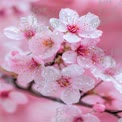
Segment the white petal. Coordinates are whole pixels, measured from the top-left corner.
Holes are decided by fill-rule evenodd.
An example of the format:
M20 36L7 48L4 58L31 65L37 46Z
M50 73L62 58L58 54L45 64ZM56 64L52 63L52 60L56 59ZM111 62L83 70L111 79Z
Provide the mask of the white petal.
M116 89L122 94L122 80L121 82L117 81L113 81L113 83Z
M73 87L81 90L85 92L91 90L93 87L94 89L95 81L95 80L88 76L82 75L84 76L81 76L74 78L71 79L73 84Z
M75 34L69 33L71 32L67 32L63 37L67 42L71 43L75 43L81 41L81 38L79 37Z
M100 20L99 17L91 13L89 13L85 15L81 17L80 17L79 21L79 25L80 25L82 31L92 31L96 29L99 25L100 24Z
M105 56L102 61L102 65L106 68L109 68L117 66L116 65L116 61L110 56Z
M6 111L10 113L12 113L16 111L16 107L17 107L15 103L11 100L10 99L6 99L2 104L5 110Z
M11 26L4 29L4 34L9 38L15 40L21 40L25 37L23 35L18 28Z
M99 118L96 116L91 114L87 114L83 116L84 122L100 122Z
M51 26L55 29L62 32L66 32L67 30L66 25L64 24L59 20L55 18L51 18L50 21Z
M45 96L52 96L56 95L58 88L59 88L56 82L54 81L52 81L48 83L43 86L44 87L39 89L41 90L39 92Z
M68 51L64 53L63 52L62 58L65 63L76 63L77 53L76 53L72 51Z
M29 101L28 100L25 94L20 92L14 91L10 93L10 97L12 100L13 101L18 104L25 104Z
M92 39L96 38L100 38L98 37L102 36L102 34L103 32L99 30L96 30L92 32L84 32L82 33L81 31L81 35L79 32L79 36L86 38L94 38Z
M62 69L62 72L63 76L68 77L74 77L82 75L84 73L84 69L80 66L76 64L71 64L73 65L70 65Z
M79 100L81 95L79 91L79 90L71 88L67 88L66 90L62 92L61 97L61 98L66 104L70 104L77 103Z
M77 23L79 16L77 12L71 9L67 8L65 9L61 9L60 13L59 14L59 19L66 24L73 24Z
M77 59L77 63L84 68L90 68L91 66L91 62L89 58L85 58L81 56L78 56Z
M33 16L30 16L26 17L22 17L20 21L22 22L20 24L22 25L19 25L23 28L30 26L36 26L37 24L37 19Z
M49 66L45 68L44 68L42 72L42 77L47 81L55 81L60 78L60 71L53 67Z
M99 70L94 68L92 71L92 74L97 78L99 78L103 80L104 81L114 81L115 80L114 77L103 73L105 72L101 70Z
M115 79L118 81L122 81L122 73L118 73L120 74L115 75Z

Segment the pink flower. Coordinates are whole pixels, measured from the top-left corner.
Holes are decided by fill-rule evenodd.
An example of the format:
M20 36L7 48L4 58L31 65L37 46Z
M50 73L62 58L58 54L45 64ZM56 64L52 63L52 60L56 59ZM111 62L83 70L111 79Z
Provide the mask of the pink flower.
M89 13L83 16L79 17L78 13L75 11L71 9L67 8L65 9L61 9L61 10L59 14L59 19L53 18L50 19L50 23L53 28L61 32L64 32L65 33L63 37L67 42L73 43L81 41L81 37L86 38L97 38L101 36L102 35L102 31L98 30L97 29L98 25L99 27L100 22L99 17L91 13Z
M56 114L56 115L52 122L100 122L99 118L94 115L90 114L91 113L83 114L82 112L78 107L72 106L63 106L65 107L58 108Z
M21 18L19 27L17 27L11 26L4 29L4 34L9 38L15 40L30 39L34 36L36 35L36 32L37 34L39 30L38 26L39 26L37 22L37 19L33 16L29 16L27 17L23 17Z
M45 82L45 83L44 87L40 89L40 92L46 96L55 95L57 93L61 92L61 98L65 103L69 104L76 103L78 102L81 95L79 90L86 92L87 91L93 88L95 84L95 81L91 78L87 76L83 75L82 77L82 75L84 71L82 67L76 64L72 64L74 65L70 65L62 69L61 71L53 67L49 66L45 68L44 69L42 72L42 76Z
M72 50L64 52L62 56L63 61L67 64L77 63L83 67L86 68L93 68L95 66L99 66L101 64L101 60L104 56L104 54L103 50L97 47L90 47L79 44L77 44L77 46L72 47L71 46Z
M110 56L106 56L102 62L101 62L103 67L102 69L98 67L97 67L92 70L92 74L97 78L99 78L103 80L104 81L111 81L114 85L117 90L121 93L122 93L122 82L121 84L122 78L122 71L121 66L117 65L115 60L111 57Z
M29 45L29 49L32 51L33 55L39 56L43 59L47 59L52 57L57 53L60 48L61 44L63 41L62 34L58 32L54 31L53 32L49 31L45 32L46 33L36 35L35 37L30 40Z
M11 51L10 55L9 55L7 60L9 69L10 71L15 73L18 74L18 78L17 76L18 81L25 83L28 83L34 80L36 82L40 81L41 79L41 72L43 68L43 62L36 57L34 58L30 55L25 53L19 52L15 50L16 51Z
M14 90L12 86L9 84L7 84L2 81L2 83L0 80L0 106L2 106L2 108L7 112L11 112L9 113L14 112L15 112L17 108L18 105L21 104L26 104L28 101L27 97L22 93Z

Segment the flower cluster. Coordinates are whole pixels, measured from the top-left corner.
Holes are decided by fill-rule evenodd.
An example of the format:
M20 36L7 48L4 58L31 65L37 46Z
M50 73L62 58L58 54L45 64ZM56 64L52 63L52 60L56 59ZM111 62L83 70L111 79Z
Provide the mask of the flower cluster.
M17 80L22 83L27 84L34 81L36 88L39 92L45 96L59 96L63 102L69 105L79 102L81 96L85 93L95 88L96 78L104 81L111 81L119 92L122 93L122 70L116 62L111 56L106 55L104 51L100 48L97 45L103 32L97 28L100 24L100 18L94 14L89 12L85 15L81 16L75 11L69 8L61 9L59 14L59 18L51 18L49 21L50 24L48 26L44 25L40 22L34 16L22 17L20 23L18 27L11 26L4 29L4 33L7 37L11 39L20 41L22 40L26 41L28 45L26 50L18 48L15 50L13 50L6 56L3 68L17 75ZM61 110L55 119L60 119L53 122L88 122L91 118L91 122L99 122L99 119L93 115L90 114L86 115L82 115L80 111L76 108L72 106L63 108ZM95 110L100 112L105 110L105 105L97 104L94 108ZM63 110L63 115L59 114ZM71 114L70 118L67 114ZM65 120L60 120L62 118Z

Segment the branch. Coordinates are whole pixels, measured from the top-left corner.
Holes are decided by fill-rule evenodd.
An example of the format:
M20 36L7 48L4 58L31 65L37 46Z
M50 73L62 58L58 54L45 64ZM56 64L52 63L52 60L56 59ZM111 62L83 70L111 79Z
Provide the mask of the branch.
M45 96L36 91L32 89L32 87L34 83L34 81L31 82L27 88L24 88L18 85L16 79L14 79L13 83L16 88L23 91L30 93L34 96L40 97L46 99L56 102L58 102L62 104L66 104L60 99L55 97L51 97ZM106 109L104 112L111 114L116 117L119 118L121 118L118 114L122 112L122 110L114 111L116 110L110 110ZM78 105L83 106L85 107L90 108L92 109L93 105L88 104L80 100L79 102L74 105ZM87 94L86 92L85 96Z

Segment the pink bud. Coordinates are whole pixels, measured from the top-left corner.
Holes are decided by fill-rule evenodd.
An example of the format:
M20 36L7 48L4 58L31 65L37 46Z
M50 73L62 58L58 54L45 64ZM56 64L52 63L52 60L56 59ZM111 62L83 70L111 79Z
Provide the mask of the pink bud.
M95 105L94 103L93 109L97 112L104 112L106 108L104 104L100 103L96 103Z

